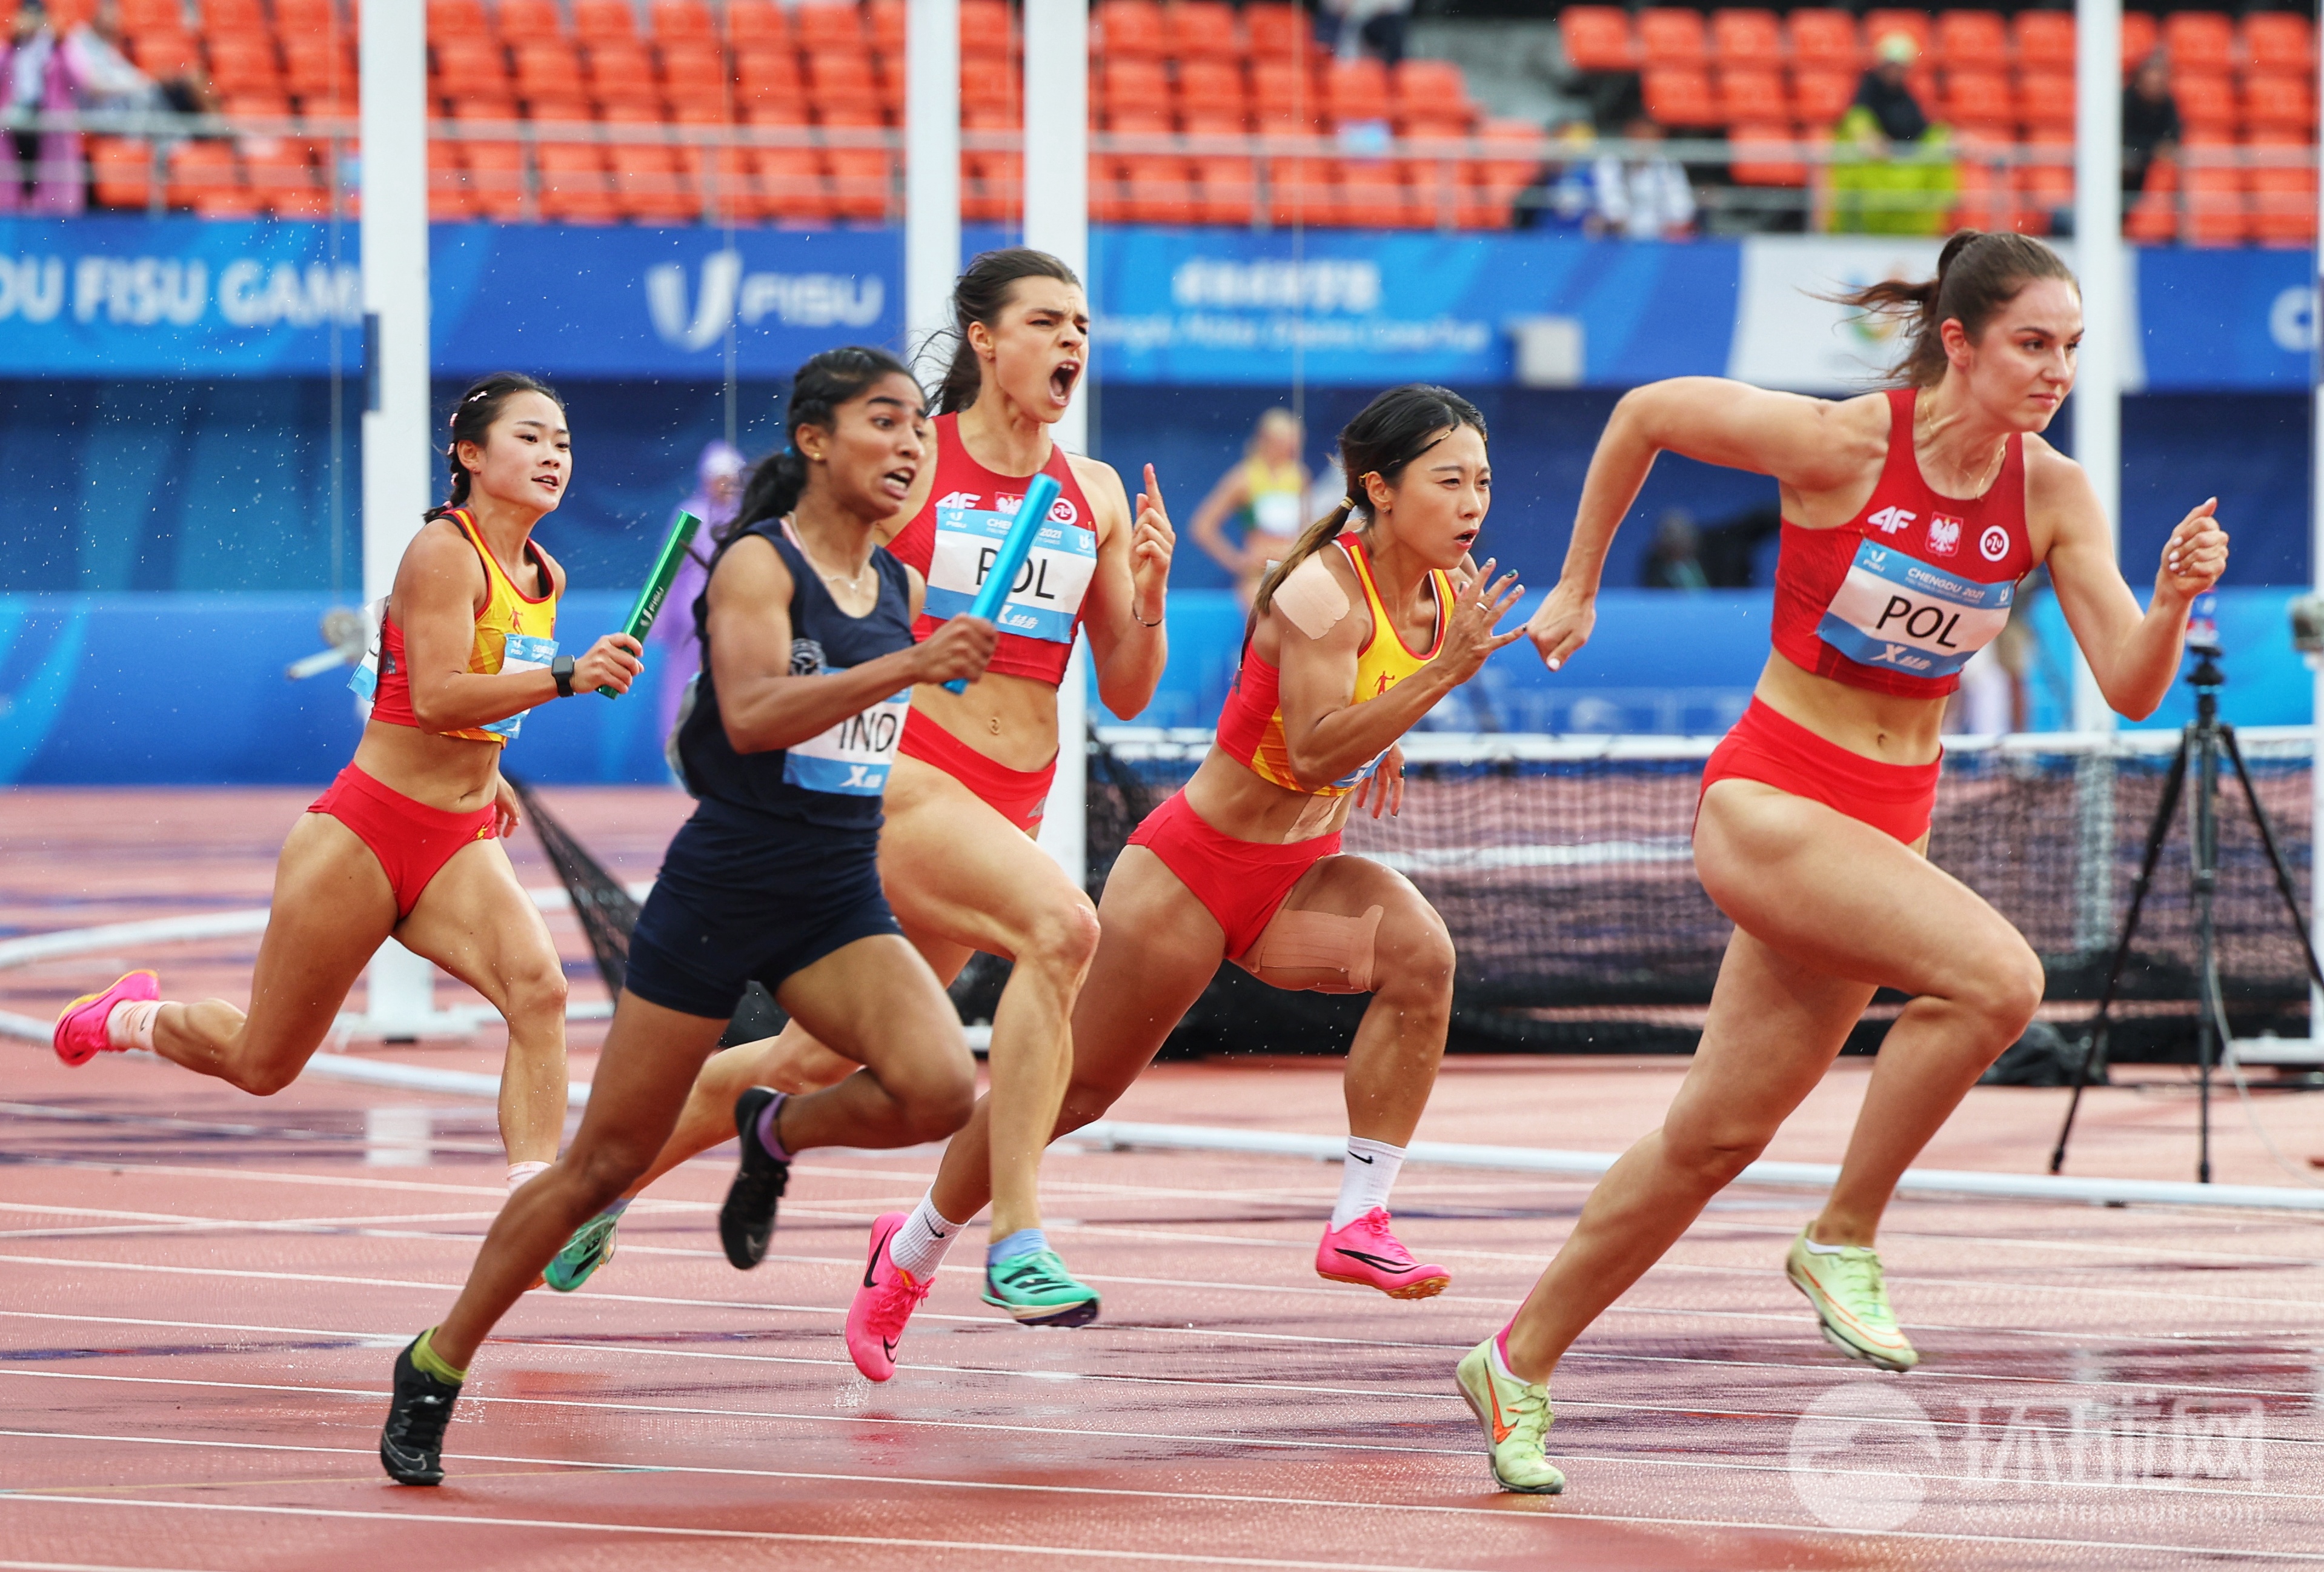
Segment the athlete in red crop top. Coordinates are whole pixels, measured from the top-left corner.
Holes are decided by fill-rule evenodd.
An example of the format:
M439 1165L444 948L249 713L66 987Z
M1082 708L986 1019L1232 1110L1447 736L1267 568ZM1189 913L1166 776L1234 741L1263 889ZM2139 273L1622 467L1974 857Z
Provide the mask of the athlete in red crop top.
M1634 390L1616 407L1591 466L1562 580L1530 626L1553 670L1583 647L1609 539L1661 450L1775 476L1784 508L1773 650L1749 710L1707 766L1693 843L1703 887L1735 924L1692 1068L1662 1126L1614 1165L1516 1320L1460 1363L1471 1403L1502 1417L1504 1434L1487 1433L1498 1475L1510 1489L1552 1489L1541 1448L1548 1374L1575 1337L1660 1256L1816 1084L1880 984L1912 998L1886 1039L1837 1182L1820 1215L1793 1244L1785 1270L1815 1308L1825 1336L1849 1356L1896 1371L1918 1358L1889 1309L1872 1245L1895 1181L1992 1061L2020 1034L2043 997L2043 968L2021 935L1979 896L1923 860L1945 702L1963 662L2006 621L2016 576L2044 562L2065 616L2107 702L2134 719L2152 712L2178 673L2188 604L2224 572L2227 540L2203 502L2172 534L2145 612L2122 578L2107 521L2082 472L2040 437L2071 386L2082 323L2078 286L2053 252L2024 236L1963 233L1946 245L1937 280L1859 290L1852 303L1908 317L1897 391L1830 402L1711 379L1681 379Z
M947 983L978 950L1012 959L990 1048L995 1194L987 1299L1027 1324L1080 1324L1097 1314L1097 1295L1065 1273L1039 1230L1038 1170L1070 1067L1068 1017L1097 941L1096 914L1086 894L1033 840L1059 747L1056 697L1076 630L1086 633L1100 697L1116 715L1132 717L1149 703L1167 653L1162 624L1174 535L1151 466L1135 509L1110 466L1061 451L1049 430L1066 413L1088 355L1087 300L1071 271L1046 253L1017 249L980 255L959 281L954 305L964 336L931 422L934 460L911 477L889 547L927 582L920 634L967 608L1031 475L1056 475L1062 492L1003 608L999 648L984 676L956 695L936 685L917 687L889 786L879 856L883 888L901 926ZM794 1025L779 1038L727 1050L706 1064L678 1130L641 1181L732 1135L731 1109L752 1084L804 1092L854 1070ZM930 1245L925 1216L903 1232L899 1269L920 1275L914 1244ZM874 1360L864 1374L883 1380L890 1371Z
M263 1096L290 1083L327 1037L355 980L390 936L477 988L508 1021L510 1042L500 1111L513 1184L554 1159L565 1116L564 981L555 946L497 840L516 823L516 802L499 773L499 758L525 711L567 693L626 687L641 667L634 640L611 634L577 658L557 659L551 637L562 572L530 539L534 525L559 504L570 475L570 447L562 405L533 380L504 373L476 383L456 408L447 456L455 480L452 503L433 511L403 555L383 621L382 668L363 684L375 702L353 760L291 830L280 857L270 919L256 960L248 1014L224 1001L161 1003L154 973L142 970L66 1009L54 1044L69 1063L134 1045Z

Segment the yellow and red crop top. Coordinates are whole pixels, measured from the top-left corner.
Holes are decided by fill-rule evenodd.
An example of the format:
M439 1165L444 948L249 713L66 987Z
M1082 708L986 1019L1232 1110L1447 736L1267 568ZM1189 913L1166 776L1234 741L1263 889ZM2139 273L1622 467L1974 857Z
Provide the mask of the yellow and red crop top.
M1291 768L1279 703L1280 671L1248 645L1216 729L1216 742L1222 750L1269 783L1288 790L1322 797L1337 797L1354 790L1378 766L1379 755L1342 778L1314 789L1301 785ZM1433 641L1424 653L1406 647L1378 591L1362 543L1353 536L1342 535L1333 542L1345 551L1361 586L1372 630L1359 656L1351 703L1360 703L1384 695L1400 681L1418 672L1441 652L1453 600L1449 577L1441 570L1430 571L1436 604L1436 625Z
M550 588L542 597L529 596L511 580L482 539L467 510L456 509L445 515L460 529L482 561L488 585L487 603L477 611L467 670L481 676L547 668L556 657L555 628L557 602L554 571L545 552L529 539L525 549L530 562ZM358 666L349 686L371 699L371 720L421 729L411 704L403 634L393 619L392 607L383 602L379 639L366 661ZM446 731L443 736L504 744L517 737L527 711L480 727Z

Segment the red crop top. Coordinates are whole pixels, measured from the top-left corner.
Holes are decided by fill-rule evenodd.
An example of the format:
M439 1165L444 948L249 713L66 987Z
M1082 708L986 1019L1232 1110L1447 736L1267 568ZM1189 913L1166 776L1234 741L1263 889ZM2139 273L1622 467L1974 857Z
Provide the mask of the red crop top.
M1783 521L1775 577L1773 636L1775 650L1805 670L1858 689L1915 697L1941 697L1958 689L1960 668L2006 625L2018 581L2035 565L2026 524L2023 437L2008 436L1999 474L1982 496L1973 500L1943 497L1928 486L1914 453L1914 389L1889 391L1891 420L1886 459L1872 495L1854 519L1831 529L1811 529Z
M959 435L957 415L936 417L936 465L929 500L887 547L893 556L922 573L927 584L923 612L915 626L915 638L924 640L945 620L967 611L1005 537L1028 478L998 475L970 457ZM1095 519L1064 450L1054 445L1042 471L1056 478L1062 491L998 617L1001 634L988 672L1061 684L1098 557Z

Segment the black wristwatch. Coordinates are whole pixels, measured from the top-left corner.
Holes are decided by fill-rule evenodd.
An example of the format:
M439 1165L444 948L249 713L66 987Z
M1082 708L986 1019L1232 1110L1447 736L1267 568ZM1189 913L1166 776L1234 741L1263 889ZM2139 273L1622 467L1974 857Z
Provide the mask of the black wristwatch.
M568 655L560 655L553 659L549 669L554 680L560 698L574 696L573 676L575 663L573 657Z

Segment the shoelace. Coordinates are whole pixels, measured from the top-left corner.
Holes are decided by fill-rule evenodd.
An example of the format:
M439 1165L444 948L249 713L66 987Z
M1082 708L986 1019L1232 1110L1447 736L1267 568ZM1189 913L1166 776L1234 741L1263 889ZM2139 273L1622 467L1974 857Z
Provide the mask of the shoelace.
M915 1308L932 1292L933 1282L915 1283L899 1269L881 1288L867 1317L871 1329L883 1338L899 1334Z
M1864 1301L1857 1313L1868 1319L1886 1321L1894 1319L1885 1300L1882 1269L1877 1256L1868 1252L1843 1255L1839 1261L1840 1268L1855 1278L1854 1288Z
M450 1401L433 1393L423 1393L410 1403L398 1406L395 1416L401 1434L395 1438L399 1445L421 1452L439 1451L451 1408Z
M1360 1231L1365 1240L1379 1252L1400 1263L1409 1263L1414 1259L1390 1231L1388 1215L1377 1209L1350 1224L1350 1229Z

